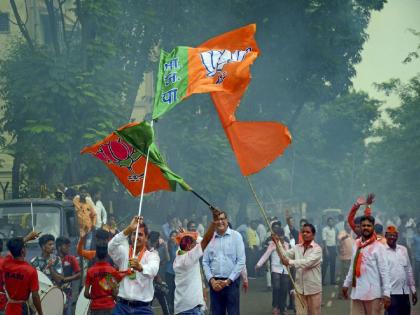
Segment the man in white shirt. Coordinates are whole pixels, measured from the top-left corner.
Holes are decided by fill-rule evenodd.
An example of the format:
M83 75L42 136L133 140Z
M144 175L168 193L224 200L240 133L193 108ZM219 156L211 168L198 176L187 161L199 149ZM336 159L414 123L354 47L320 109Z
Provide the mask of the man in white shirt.
M335 286L335 272L337 251L336 242L337 237L337 233L334 224L333 218L329 217L327 220L327 225L322 230L322 237L324 254L322 268L322 279L323 285L325 282L325 274L326 276L328 265L330 268L330 284Z
M98 229L102 227L102 225L107 224L107 213L105 208L101 200L101 191L97 189L94 193L93 199L95 203L96 217L96 222L95 227Z
M385 253L385 246L377 241L374 229L375 219L369 215L365 215L361 217L361 237L357 239L353 251L350 267L342 289L343 297L347 299L349 295L348 291L351 286L351 315L382 315L390 304L390 272Z
M410 315L411 308L410 303L410 293L411 291L413 306L417 303L416 289L411 265L408 253L407 248L401 245L397 244L398 236L398 231L396 227L391 225L387 227L385 237L387 242L386 255L388 261L390 273L391 293L391 304L387 311L387 315Z
M177 237L177 242L181 248L177 252L173 265L175 273L175 298L174 305L175 314L204 314L203 309L205 305L203 293L203 285L201 277L200 263L199 259L203 256L203 252L212 238L215 230L215 225L213 221L209 226L201 242L197 243L198 231L181 232ZM219 211L216 209L212 208L214 219L217 218Z
M154 295L153 278L158 274L160 260L158 254L153 251L148 251L146 247L148 239L148 228L143 222L143 218L136 216L124 230L113 237L108 245L108 253L120 271L127 271L127 274L120 283L118 295L117 303L112 313L113 315L138 314L153 314L151 304ZM131 241L134 245L136 235L137 225L138 229L137 241L133 257L133 246L130 246L128 239L131 235Z
M295 281L297 294L300 294L301 299L296 299L296 309L297 315L304 315L308 314L315 315L321 315L322 285L321 274L322 250L320 246L314 242L315 235L316 231L314 226L309 223L305 223L302 228L302 233L303 243L299 243L294 247L286 252L286 257L281 257L282 263L286 266L291 266L296 268L296 274Z

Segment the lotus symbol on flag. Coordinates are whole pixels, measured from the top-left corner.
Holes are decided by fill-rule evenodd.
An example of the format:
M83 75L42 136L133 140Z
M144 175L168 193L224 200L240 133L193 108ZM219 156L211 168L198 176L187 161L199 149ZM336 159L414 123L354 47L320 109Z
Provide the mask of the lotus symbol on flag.
M227 76L227 72L223 70L224 66L229 63L234 62L241 62L250 51L253 49L249 47L245 50L236 50L232 52L228 50L211 50L200 53L201 61L207 72L207 76L210 77L218 76L216 84L221 84Z
M98 149L94 156L103 161L109 164L114 164L120 167L125 167L131 171L133 163L141 157L141 153L133 148L133 147L124 141L120 138L116 141L111 141L101 145Z

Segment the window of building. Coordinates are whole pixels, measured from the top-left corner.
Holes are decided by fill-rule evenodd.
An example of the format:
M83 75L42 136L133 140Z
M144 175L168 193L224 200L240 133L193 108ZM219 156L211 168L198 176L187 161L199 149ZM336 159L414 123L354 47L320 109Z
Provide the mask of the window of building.
M10 31L9 13L1 12L0 13L0 33L9 33Z

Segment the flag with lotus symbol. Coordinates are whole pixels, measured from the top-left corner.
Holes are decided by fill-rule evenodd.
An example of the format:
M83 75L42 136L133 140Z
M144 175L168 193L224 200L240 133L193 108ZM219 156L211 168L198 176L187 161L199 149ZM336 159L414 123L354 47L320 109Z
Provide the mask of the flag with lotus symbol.
M191 190L190 186L179 176L169 169L154 142L154 133L151 125L147 122L134 122L123 126L113 132L101 141L82 150L81 154L88 153L92 155L103 162L114 174L133 196L141 195L142 187L144 183L146 157L149 149L149 157L147 169L147 175L144 193L149 193L160 190L175 191L178 183L184 190Z

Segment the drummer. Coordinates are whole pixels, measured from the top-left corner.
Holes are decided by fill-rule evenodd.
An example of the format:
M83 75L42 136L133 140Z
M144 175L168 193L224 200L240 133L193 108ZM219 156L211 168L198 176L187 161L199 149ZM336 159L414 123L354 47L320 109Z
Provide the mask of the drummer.
M25 243L23 238L12 238L7 242L7 246L12 256L4 260L2 266L4 285L5 290L7 294L8 300L5 311L5 315L17 315L30 314L30 311L28 303L29 296L32 292L32 301L39 315L43 315L40 298L38 293L39 287L37 270L25 261L26 250Z
M63 270L61 261L54 253L55 243L55 239L53 235L49 234L43 234L39 239L39 244L42 251L41 256L34 257L30 262L33 267L42 272L56 285L60 286L64 278L63 274Z
M73 297L72 292L73 290L72 286L72 282L80 278L81 276L81 269L78 261L76 257L70 254L70 248L71 242L69 238L63 237L58 237L56 240L57 253L61 261L63 268L63 277L62 284L61 288L66 296L66 303L65 308L63 313L66 315L70 315L74 312L72 312Z

